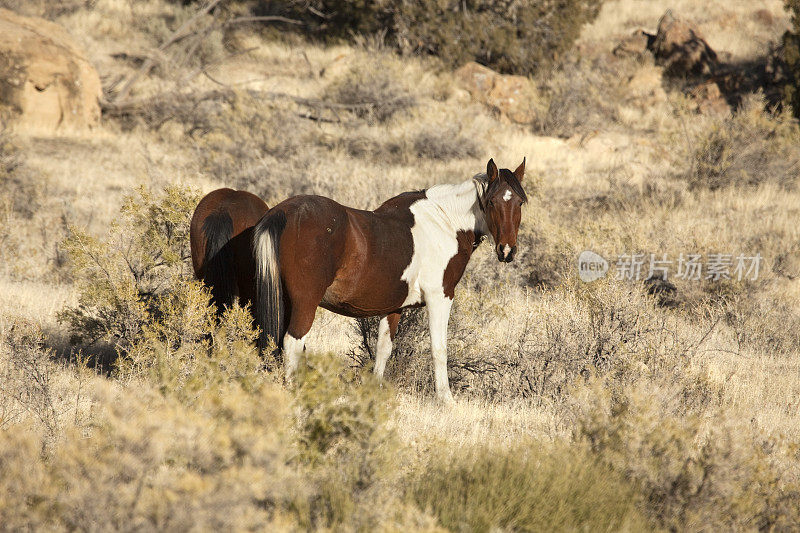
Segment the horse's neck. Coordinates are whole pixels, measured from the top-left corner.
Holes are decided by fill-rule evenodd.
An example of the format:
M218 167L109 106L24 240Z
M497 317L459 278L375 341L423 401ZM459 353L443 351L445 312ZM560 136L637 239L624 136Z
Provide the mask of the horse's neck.
M478 201L476 185L472 179L459 184L436 185L428 189L426 196L433 207L431 214L434 218L438 218L446 228L454 232L463 231L473 231L477 238L485 234L485 222Z

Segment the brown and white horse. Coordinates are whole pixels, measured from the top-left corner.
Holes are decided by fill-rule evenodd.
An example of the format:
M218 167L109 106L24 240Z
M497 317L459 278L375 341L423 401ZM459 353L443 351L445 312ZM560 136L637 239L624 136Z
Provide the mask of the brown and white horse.
M446 336L454 291L474 250L486 234L492 236L499 261L510 262L514 258L522 204L528 200L521 184L525 168L525 161L514 171L500 169L490 159L486 172L459 184L436 185L427 190L404 193L387 201L373 212L346 207L321 196L298 196L287 199L274 207L256 224L253 243L257 268L257 322L262 329L261 347L265 346L270 336L283 349L286 374L289 380L296 369L318 306L351 317L381 316L374 372L382 378L402 309L427 304L437 396L445 402L453 401L447 374Z
M258 197L248 192L223 188L212 191L201 200L195 210L190 225L190 243L193 267L196 277L209 287L219 315L224 307L232 305L235 297L239 298L241 304L253 303L255 292L255 265L251 247L253 227L268 210L267 204Z

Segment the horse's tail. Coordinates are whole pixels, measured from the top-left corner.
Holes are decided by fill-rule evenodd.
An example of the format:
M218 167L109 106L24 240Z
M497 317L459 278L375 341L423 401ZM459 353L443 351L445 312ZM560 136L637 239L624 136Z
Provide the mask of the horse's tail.
M253 245L256 264L256 321L261 330L259 341L259 349L264 350L271 339L280 350L285 328L284 319L285 315L282 284L279 266L280 238L286 224L286 216L281 210L267 214L255 227L253 239Z
M205 219L202 226L202 233L205 239L205 252L203 281L211 288L212 300L217 307L218 313L222 312L224 306L231 306L236 295L237 289L235 278L233 254L229 246L225 246L231 239L233 232L233 222L228 212L216 211Z

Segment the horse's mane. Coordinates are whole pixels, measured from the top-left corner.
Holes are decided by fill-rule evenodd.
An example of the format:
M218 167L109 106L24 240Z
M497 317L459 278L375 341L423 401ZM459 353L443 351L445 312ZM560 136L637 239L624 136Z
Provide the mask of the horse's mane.
M473 181L477 182L481 186L482 192L484 197L495 190L499 185L501 181L511 188L513 192L522 198L524 204L528 201L527 195L522 187L520 182L513 173L508 169L499 169L498 178L494 183L490 184L488 182L488 177L485 172L477 174L473 177ZM490 186L492 190L489 190Z

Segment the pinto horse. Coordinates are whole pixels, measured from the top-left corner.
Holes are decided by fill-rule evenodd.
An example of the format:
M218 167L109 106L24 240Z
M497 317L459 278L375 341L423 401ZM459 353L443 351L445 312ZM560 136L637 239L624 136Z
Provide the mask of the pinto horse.
M209 193L200 201L193 215L190 226L190 244L193 267L196 277L210 288L213 302L217 308L217 314L222 313L224 307L232 305L236 296L243 305L254 301L255 265L251 247L253 227L268 210L267 204L258 197L248 192L222 188Z
M454 291L474 250L485 235L491 235L499 262L510 262L514 259L522 206L528 199L520 183L524 175L525 161L514 171L500 169L490 159L486 172L459 184L436 185L424 191L407 192L388 200L374 211L364 211L343 206L327 198L318 196L298 196L290 198L273 207L255 226L253 244L256 263L256 320L262 331L261 347L266 346L269 336L283 349L286 374L288 381L296 369L318 306L349 317L381 316L374 371L382 379L402 309L427 304L437 396L444 402L452 402L447 373L446 334Z

